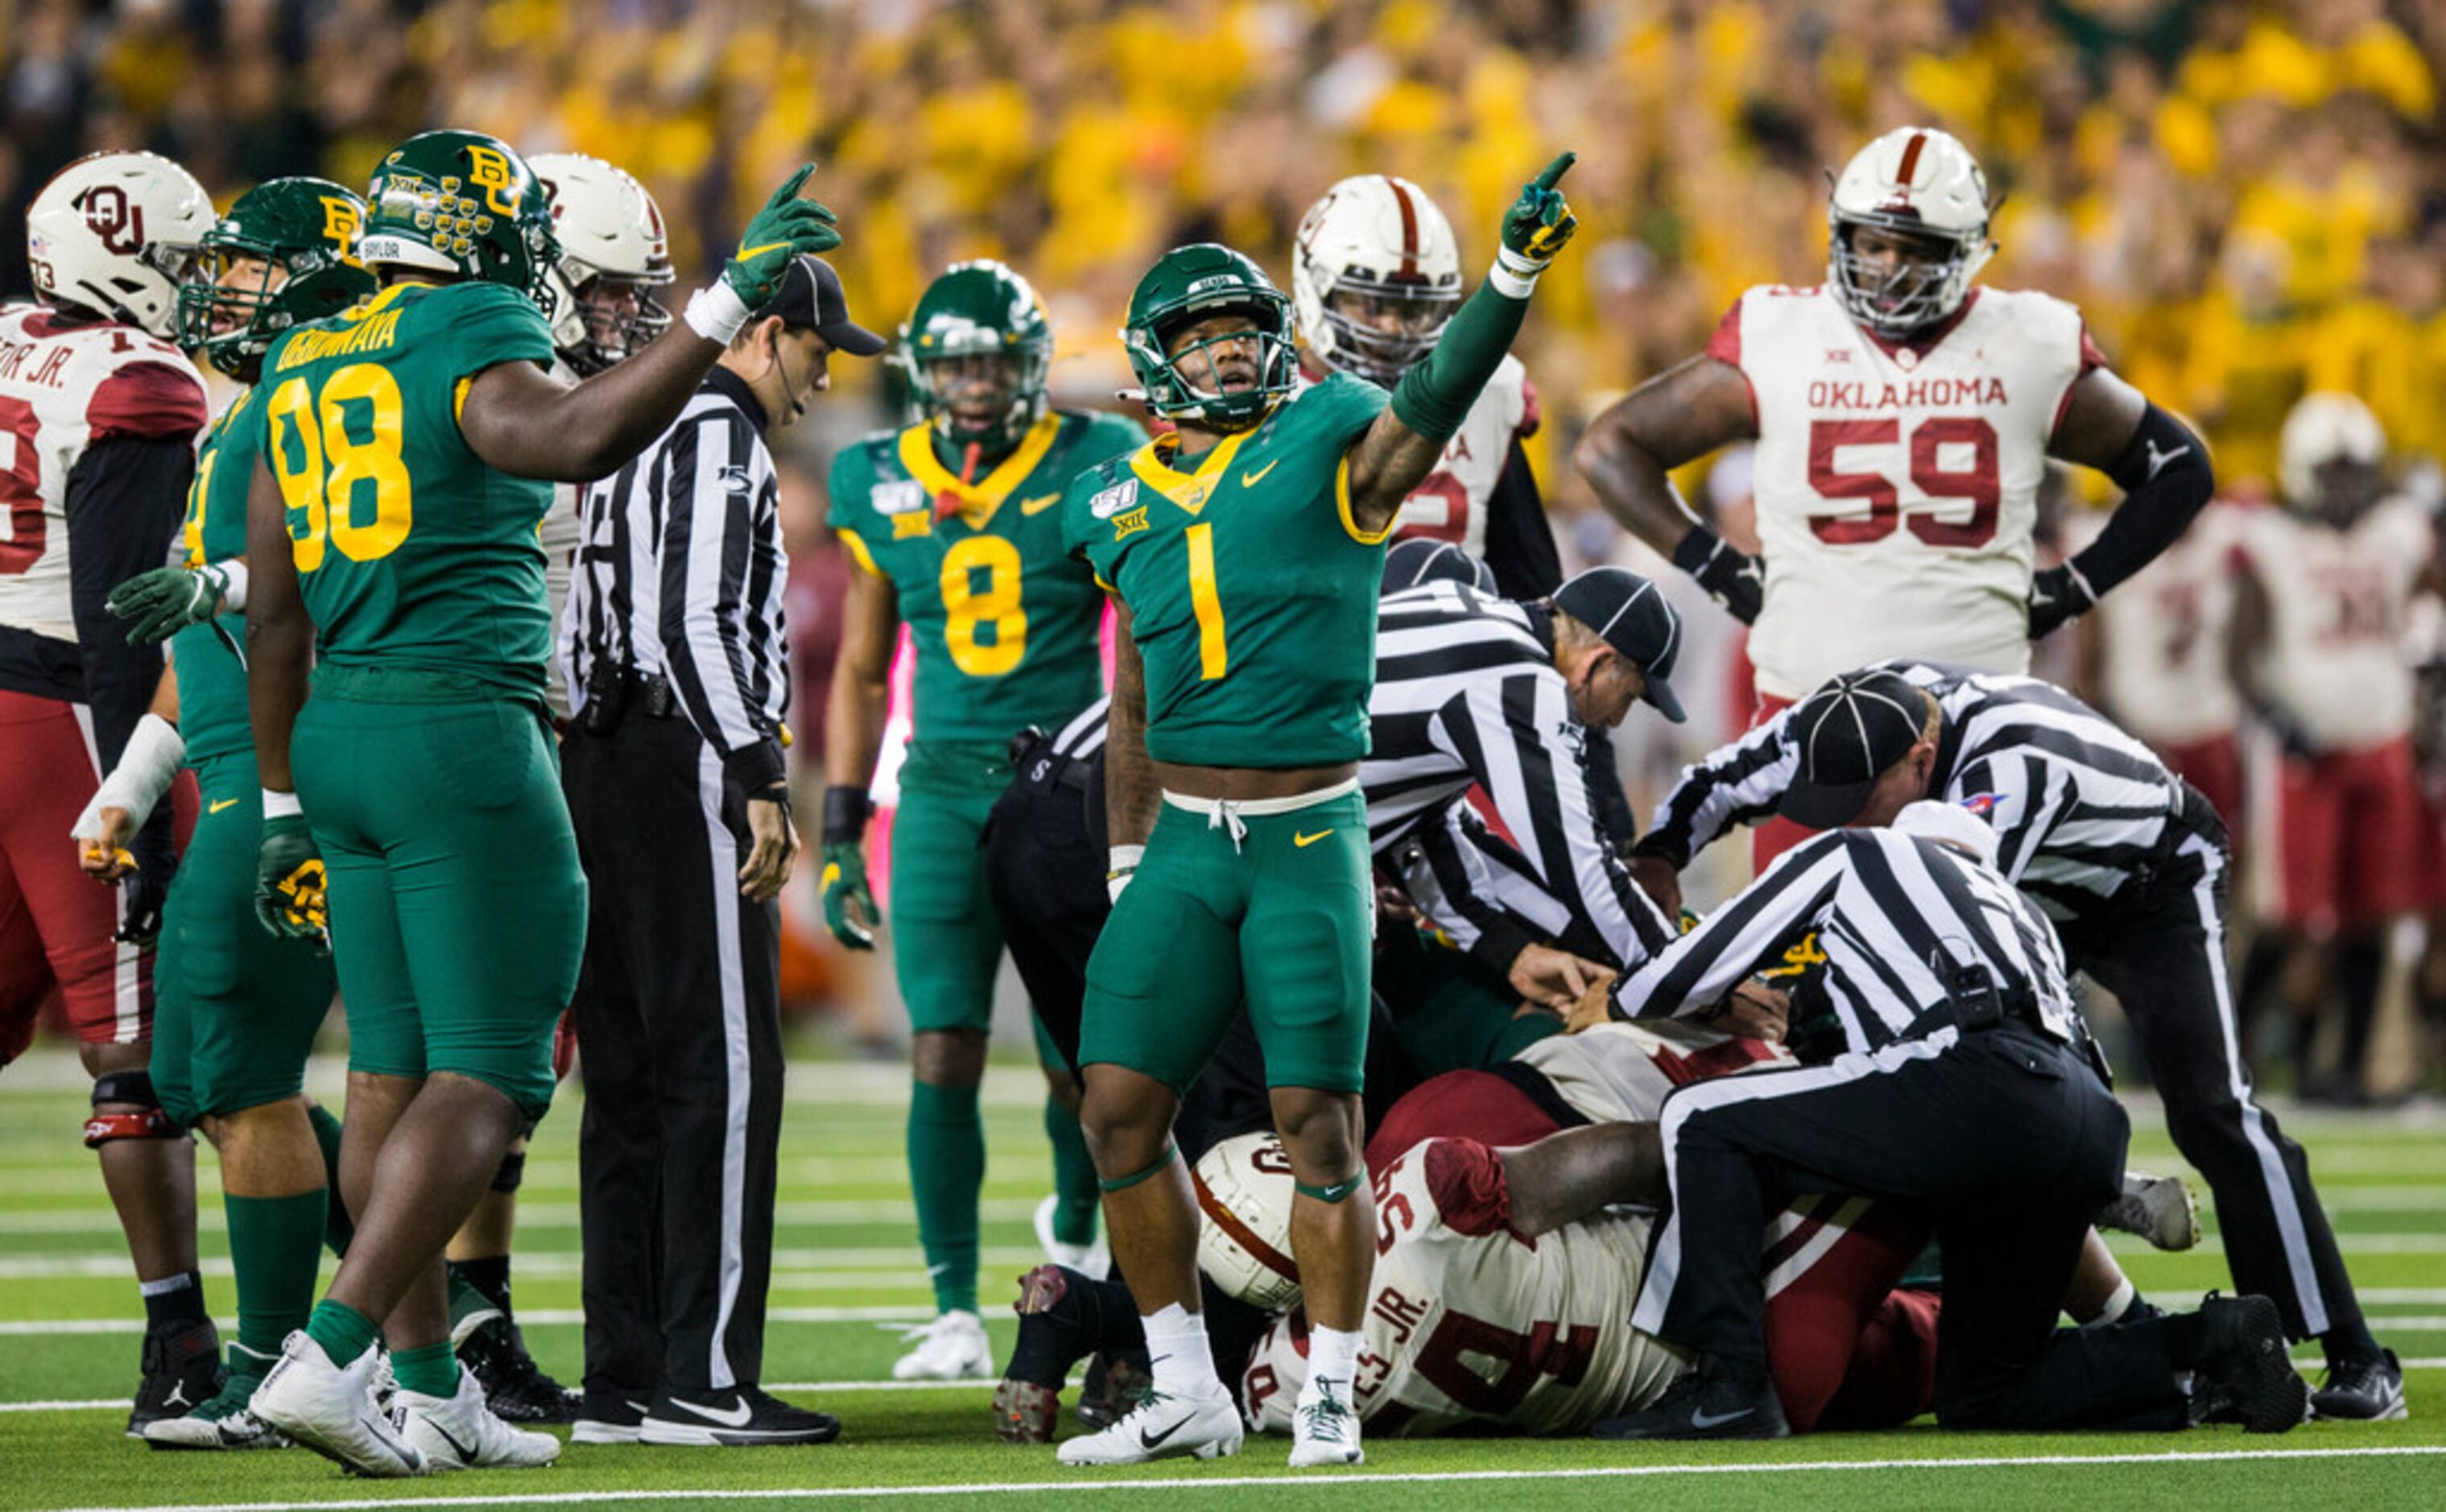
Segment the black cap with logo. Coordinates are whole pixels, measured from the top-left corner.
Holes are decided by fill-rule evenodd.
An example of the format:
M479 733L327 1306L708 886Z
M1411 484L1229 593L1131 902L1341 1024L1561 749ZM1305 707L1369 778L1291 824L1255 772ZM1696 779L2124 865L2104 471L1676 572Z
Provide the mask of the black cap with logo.
M1683 723L1687 716L1668 682L1679 655L1680 618L1651 580L1620 567L1600 566L1585 571L1563 583L1551 597L1555 607L1591 629L1619 653L1641 668L1646 675L1645 699L1673 723Z
M1880 775L1906 757L1923 736L1928 704L1921 690L1894 671L1872 670L1841 674L1817 690L1793 710L1785 728L1785 739L1798 753L1793 779L1778 806L1779 815L1813 829L1834 829L1852 822L1863 811Z
M779 314L789 328L813 330L834 350L852 356L870 357L885 350L887 339L851 321L838 273L810 254L794 256L772 298L756 312L758 318Z

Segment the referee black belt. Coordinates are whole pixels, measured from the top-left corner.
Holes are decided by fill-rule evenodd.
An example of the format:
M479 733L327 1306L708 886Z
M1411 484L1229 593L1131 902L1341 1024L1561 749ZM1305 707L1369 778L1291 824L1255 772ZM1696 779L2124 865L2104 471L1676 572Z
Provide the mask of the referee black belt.
M1011 764L1021 782L1035 791L1048 792L1060 786L1084 795L1089 789L1090 762L1055 751L1053 738L1040 728L1030 727L1011 739Z
M588 672L585 707L576 714L575 723L593 736L609 736L631 711L661 720L678 716L682 710L674 687L667 676L599 663Z

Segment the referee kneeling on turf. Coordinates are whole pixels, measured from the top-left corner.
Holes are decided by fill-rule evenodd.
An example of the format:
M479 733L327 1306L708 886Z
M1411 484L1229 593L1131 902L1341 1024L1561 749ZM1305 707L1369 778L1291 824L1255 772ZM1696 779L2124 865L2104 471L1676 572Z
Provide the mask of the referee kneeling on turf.
M785 783L783 717L790 687L781 605L787 572L767 429L794 423L825 387L830 354L874 355L884 340L850 322L837 274L819 260L800 256L770 304L735 337L672 427L614 477L587 488L561 649L574 714L563 750L564 784L591 889L587 946L573 1009L588 1092L580 1143L586 1368L575 1442L710 1445L813 1444L837 1436L837 1419L781 1402L758 1389L769 1274L781 1092L777 903L798 852Z
M1834 829L1785 853L1759 880L1618 985L1615 1012L1707 1014L1783 943L1813 928L1827 957L1823 984L1845 1043L1828 1064L1747 1073L1687 1085L1666 1098L1657 1128L1672 1212L1657 1236L1632 1326L1705 1356L1650 1409L1597 1426L1603 1438L1779 1438L1789 1432L1767 1373L1759 1249L1768 1218L1800 1194L1852 1194L1924 1204L1932 1218L1945 1272L1933 1408L1947 1428L2173 1430L2200 1414L2236 1417L2253 1431L2284 1431L2303 1419L2307 1387L2289 1366L2279 1311L2266 1298L2210 1299L2194 1314L2075 1331L2055 1327L2094 1213L2119 1190L2130 1126L2071 1003L2060 945L2049 921L1993 865L1995 839L1985 821L1953 804L1913 803L1889 827ZM1855 738L1867 711L1834 702L1816 712L1816 739Z

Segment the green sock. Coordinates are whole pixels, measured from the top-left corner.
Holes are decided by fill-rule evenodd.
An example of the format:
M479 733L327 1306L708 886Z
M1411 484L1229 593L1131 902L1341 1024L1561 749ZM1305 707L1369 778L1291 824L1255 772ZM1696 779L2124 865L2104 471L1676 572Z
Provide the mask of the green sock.
M978 1258L979 1195L985 1172L986 1155L977 1087L942 1087L914 1081L907 1128L907 1151L923 1248L939 1311L975 1311Z
M307 1325L307 1332L335 1364L345 1367L374 1348L380 1336L376 1324L352 1308L327 1298L314 1305Z
M439 1342L414 1349L394 1351L391 1355L392 1371L402 1389L440 1398L455 1397L459 1382L459 1366L450 1344L446 1338Z
M340 1197L339 1158L343 1128L341 1121L317 1103L309 1106L309 1118L321 1149L326 1169L328 1197L323 1241L335 1257L344 1257L353 1234L353 1223L345 1202Z
M253 1357L276 1358L289 1332L306 1326L311 1309L326 1223L327 1192L320 1189L281 1198L254 1198L225 1193L224 1201L237 1297L238 1341ZM233 1352L233 1373L261 1375L267 1365L242 1370Z
M1076 1116L1048 1095L1044 1107L1044 1125L1052 1146L1057 1201L1052 1226L1055 1238L1065 1244L1084 1246L1095 1240L1100 1200L1097 1175Z

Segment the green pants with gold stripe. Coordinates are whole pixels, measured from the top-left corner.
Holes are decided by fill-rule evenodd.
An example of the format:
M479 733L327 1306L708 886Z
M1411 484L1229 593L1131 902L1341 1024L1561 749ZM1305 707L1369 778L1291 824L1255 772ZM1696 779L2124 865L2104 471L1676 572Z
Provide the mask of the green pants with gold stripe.
M182 1124L276 1103L301 1091L303 1068L336 992L331 961L307 941L275 938L254 917L256 854L262 825L259 778L252 752L215 759L197 766L201 799L197 824L167 899L157 971L158 999L150 1074L164 1109Z
M1080 1062L1123 1065L1182 1092L1204 1068L1244 997L1266 1061L1268 1085L1348 1092L1361 1090L1366 1046L1373 912L1364 798L1354 789L1284 812L1196 812L1167 797L1139 866L1117 903L1089 961Z

